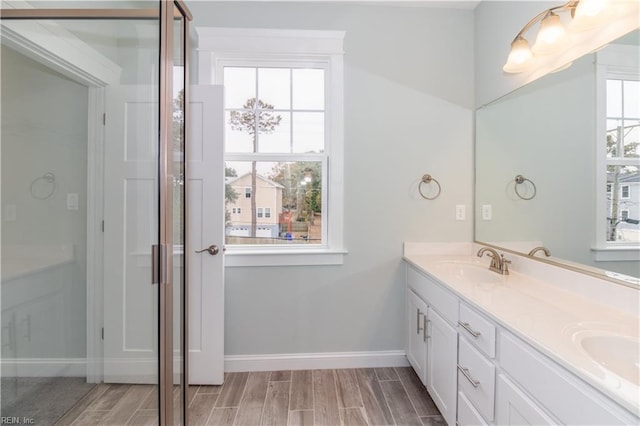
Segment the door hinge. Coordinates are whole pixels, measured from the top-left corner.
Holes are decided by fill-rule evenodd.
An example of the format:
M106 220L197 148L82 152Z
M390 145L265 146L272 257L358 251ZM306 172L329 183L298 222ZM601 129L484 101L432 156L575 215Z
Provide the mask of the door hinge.
M104 339L104 327L102 327L101 332L101 337L103 341Z
M104 220L102 220L101 225L101 230L104 234L105 227L105 223Z
M103 113L102 120L103 118L102 122L103 120L103 125L106 125L106 113Z

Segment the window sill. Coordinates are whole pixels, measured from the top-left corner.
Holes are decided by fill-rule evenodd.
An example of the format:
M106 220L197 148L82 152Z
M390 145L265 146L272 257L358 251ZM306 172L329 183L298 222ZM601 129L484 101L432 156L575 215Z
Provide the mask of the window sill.
M348 252L344 250L321 249L303 250L299 249L275 251L271 250L235 250L227 248L225 255L225 267L245 267L268 266L312 266L335 265L343 265L344 257Z
M622 246L618 247L600 247L592 248L592 253L593 251L595 261L637 261L640 254L640 247L636 246Z

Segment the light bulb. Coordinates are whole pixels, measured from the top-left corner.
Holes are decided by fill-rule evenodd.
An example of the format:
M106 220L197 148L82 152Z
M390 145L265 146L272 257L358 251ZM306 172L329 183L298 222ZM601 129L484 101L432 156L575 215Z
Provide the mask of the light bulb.
M565 39L564 38L566 31L560 20L560 16L550 11L546 16L542 19L540 29L537 36L536 41L532 49L535 54L548 54L556 51L563 47Z
M514 40L511 45L511 50L509 54L507 62L503 67L503 71L507 73L517 73L525 71L530 64L533 55L526 39L520 36Z
M601 25L605 23L615 15L614 11L609 0L580 0L576 7L574 16L571 24L571 28L578 31L587 30Z

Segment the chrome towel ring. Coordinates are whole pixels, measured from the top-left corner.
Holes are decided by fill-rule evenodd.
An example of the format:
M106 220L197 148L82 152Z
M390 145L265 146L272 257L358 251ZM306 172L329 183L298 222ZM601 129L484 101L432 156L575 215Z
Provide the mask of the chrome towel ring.
M428 200L433 200L437 198L440 194L441 192L441 186L439 182L429 174L426 174L422 176L421 181L418 186L418 188L420 195L424 198ZM435 195L431 197L426 196L423 192L422 189L422 185L425 184L431 184L429 183L434 182L437 186L437 191Z
M526 178L522 175L517 175L515 178L515 182L514 187L516 195L520 198L524 200L529 200L533 199L536 195L537 193L537 189L535 184L530 179ZM519 185L526 183L524 182L529 182L533 188L533 194L527 197L528 196L523 196L519 191Z
M56 188L56 177L54 173L48 172L41 176L37 177L31 182L30 189L31 194L33 198L40 200L45 200L50 198L54 195Z

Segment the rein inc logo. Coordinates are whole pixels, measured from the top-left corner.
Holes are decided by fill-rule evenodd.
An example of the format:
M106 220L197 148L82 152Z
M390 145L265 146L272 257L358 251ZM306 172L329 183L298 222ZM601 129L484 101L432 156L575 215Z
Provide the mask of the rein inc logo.
M13 425L21 424L30 425L36 424L34 419L29 417L7 416L0 416L0 424L15 424Z

